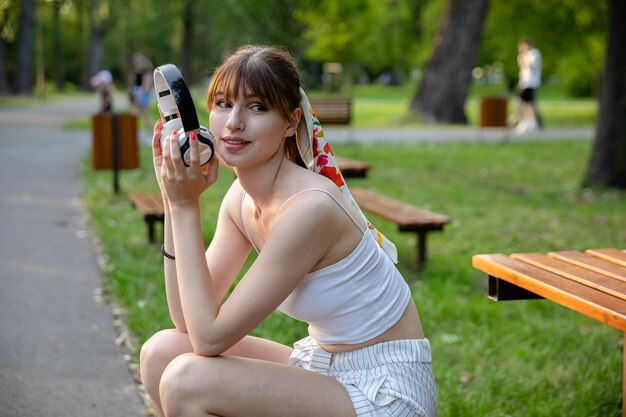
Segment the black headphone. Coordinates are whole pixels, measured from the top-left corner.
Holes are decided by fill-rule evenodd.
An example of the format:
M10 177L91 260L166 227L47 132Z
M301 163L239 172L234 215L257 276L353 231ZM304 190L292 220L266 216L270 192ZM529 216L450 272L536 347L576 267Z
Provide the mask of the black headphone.
M162 131L161 146L174 129L179 131L179 142L184 164L188 167L190 162L189 143L189 135L192 131L196 133L200 147L200 164L204 165L211 159L214 153L214 138L206 127L200 126L191 94L178 68L172 64L166 64L155 68L154 73L154 83L157 99L161 113L165 121Z

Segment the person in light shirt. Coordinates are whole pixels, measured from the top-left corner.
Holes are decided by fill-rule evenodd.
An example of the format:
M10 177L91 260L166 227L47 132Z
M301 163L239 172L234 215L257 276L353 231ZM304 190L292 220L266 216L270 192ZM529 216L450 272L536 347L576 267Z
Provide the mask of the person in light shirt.
M536 104L536 92L541 84L541 55L539 50L532 45L531 41L527 38L521 38L518 44L518 55L517 60L519 68L519 79L518 84L520 103L520 119L515 129L515 133L519 135L532 132L541 126Z

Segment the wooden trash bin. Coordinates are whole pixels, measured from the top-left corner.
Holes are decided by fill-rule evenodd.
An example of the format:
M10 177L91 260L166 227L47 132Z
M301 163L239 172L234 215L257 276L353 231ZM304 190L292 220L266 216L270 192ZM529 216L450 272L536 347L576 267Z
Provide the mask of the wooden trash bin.
M508 99L505 97L485 97L480 100L480 127L507 127L507 109Z
M114 151L114 134L117 134L118 157L118 169L135 169L139 167L139 160L137 134L137 117L131 114L97 114L92 116L91 122L92 136L92 168L95 170L103 170L114 169L113 153Z

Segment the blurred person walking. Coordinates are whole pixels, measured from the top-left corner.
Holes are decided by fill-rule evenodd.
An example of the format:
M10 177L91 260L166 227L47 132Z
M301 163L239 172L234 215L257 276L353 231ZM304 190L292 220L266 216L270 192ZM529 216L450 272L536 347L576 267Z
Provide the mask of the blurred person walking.
M541 54L539 50L533 46L532 42L528 38L524 37L518 41L518 55L517 60L519 68L519 78L518 85L520 102L519 105L519 121L515 128L515 134L520 135L531 132L541 127L541 123L536 106L536 91L541 83Z

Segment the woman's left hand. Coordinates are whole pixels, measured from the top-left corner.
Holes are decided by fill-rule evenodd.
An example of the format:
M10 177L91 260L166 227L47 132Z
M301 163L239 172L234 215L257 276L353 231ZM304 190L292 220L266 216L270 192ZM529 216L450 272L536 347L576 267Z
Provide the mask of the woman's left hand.
M200 195L217 180L219 163L218 158L214 157L205 166L200 166L199 149L199 144L195 132L191 132L189 143L190 166L185 166L180 149L178 134L174 131L166 140L162 151L163 159L163 163L161 169L161 179L164 190L171 205L179 205L183 206L197 204L199 200Z

